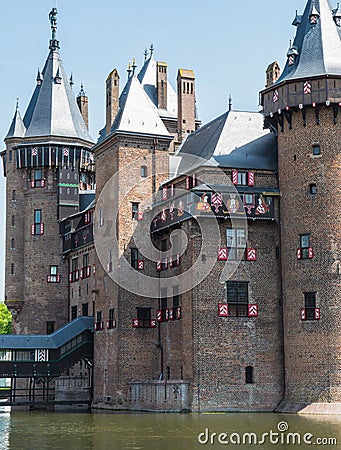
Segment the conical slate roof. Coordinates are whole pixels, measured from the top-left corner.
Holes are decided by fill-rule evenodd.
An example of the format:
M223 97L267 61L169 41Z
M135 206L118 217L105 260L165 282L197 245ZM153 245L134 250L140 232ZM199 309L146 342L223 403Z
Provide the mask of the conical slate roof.
M26 128L22 119L21 116L19 109L17 107L9 130L5 138L6 139L16 137L20 137L20 138L25 136Z
M334 19L333 10L329 0L308 0L305 10L302 16L295 16L300 18L294 21L294 25L298 27L295 39L293 45L297 50L298 54L295 63L290 65L288 60L281 76L275 84L288 80L327 75L341 75L341 27L337 25ZM311 15L317 15L316 23L311 23Z
M58 50L51 50L42 73L43 79L36 87L24 117L24 123L27 129L26 133L26 137L41 136L58 136L73 137L92 142L92 139L87 129L78 107L76 101L60 58Z
M49 16L51 21L52 37L50 41L50 52L42 72L38 71L37 80L37 84L23 119L26 131L23 137L40 137L45 136L77 138L92 143L93 141L88 131L78 107L67 76L64 69L59 53L59 42L56 38L57 23L56 19L57 15L57 11L54 7Z

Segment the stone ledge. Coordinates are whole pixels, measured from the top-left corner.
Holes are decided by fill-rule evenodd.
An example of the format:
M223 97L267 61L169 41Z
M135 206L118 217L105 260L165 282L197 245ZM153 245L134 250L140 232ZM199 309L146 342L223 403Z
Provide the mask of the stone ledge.
M341 402L329 403L309 403L311 404L303 403L297 403L283 402L276 408L275 412L282 413L296 414L303 415L341 415Z

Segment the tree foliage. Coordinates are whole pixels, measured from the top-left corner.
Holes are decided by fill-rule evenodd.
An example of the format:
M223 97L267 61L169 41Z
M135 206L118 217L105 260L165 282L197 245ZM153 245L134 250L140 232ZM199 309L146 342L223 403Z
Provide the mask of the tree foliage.
M0 303L0 334L11 334L12 330L12 316L10 312L4 303Z

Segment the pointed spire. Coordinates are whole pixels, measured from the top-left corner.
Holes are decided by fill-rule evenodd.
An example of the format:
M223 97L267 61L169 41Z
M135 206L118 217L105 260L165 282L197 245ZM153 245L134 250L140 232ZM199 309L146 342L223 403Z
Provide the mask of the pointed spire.
M134 76L136 68L137 67L135 57L133 57L132 62L132 76Z
M231 111L232 109L232 97L230 93L229 98L229 106L228 111Z
M26 132L26 128L21 117L20 111L19 108L19 99L17 96L16 103L16 108L15 113L13 118L8 132L5 138L5 139L17 137L24 137Z
M335 25L335 21L329 0L308 0L304 12L301 17L301 22L297 30L294 41L289 52L287 63L280 78L278 79L278 83L289 80L296 80L308 77L330 75L341 75L341 43L339 27Z
M301 24L302 20L302 15L298 15L298 10L296 10L295 18L294 19L292 23L293 26L299 26Z
M52 34L49 47L51 51L55 51L59 49L59 42L56 38L57 26L57 8L52 8L51 12L49 14L49 19L50 21Z
M127 71L128 73L128 78L132 77L131 76L132 71L131 67L131 63L129 60L128 65Z
M72 88L74 84L72 71L70 76L69 83L71 88Z
M37 85L41 85L43 80L43 77L38 67L37 77L36 80L37 81Z

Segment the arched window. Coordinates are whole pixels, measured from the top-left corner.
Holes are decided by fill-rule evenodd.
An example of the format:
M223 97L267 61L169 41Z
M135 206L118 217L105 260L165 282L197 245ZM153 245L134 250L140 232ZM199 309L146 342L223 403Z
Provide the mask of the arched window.
M11 275L14 275L14 263L12 263L11 266Z
M13 190L12 193L12 200L15 201L16 199L16 190Z
M15 240L16 239L12 238L11 243L11 249L15 249Z

